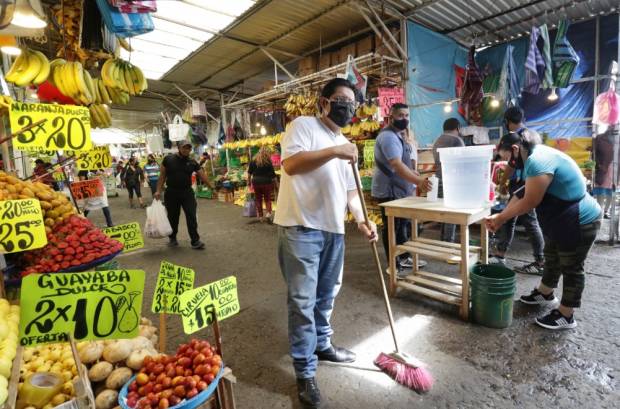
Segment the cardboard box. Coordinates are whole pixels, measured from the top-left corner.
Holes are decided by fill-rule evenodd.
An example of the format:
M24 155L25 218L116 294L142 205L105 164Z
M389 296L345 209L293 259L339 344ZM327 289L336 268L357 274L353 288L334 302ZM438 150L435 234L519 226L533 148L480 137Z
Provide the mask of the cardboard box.
M374 51L374 36L370 35L360 40L356 43L356 50L357 56L362 56L370 53Z
M332 54L334 53L323 53L319 58L319 64L318 70L323 70L328 68L332 66Z
M298 69L298 75L303 76L311 74L316 72L317 68L317 63L318 61L317 56L309 56L304 58L299 62Z
M339 51L339 63L344 63L347 61L349 54L353 57L357 57L356 50L356 43L345 46Z
M376 36L376 45L375 49L377 54L389 56L393 57L393 55L390 51L385 45L385 41L390 41L390 46L394 51L398 53L397 46L393 45L386 33L385 34L382 29L382 34L383 38ZM390 31L395 38L400 44L400 30L397 26L390 29Z
M262 86L262 92L266 92L272 90L275 85L275 81L273 80L267 80L269 81L265 81Z

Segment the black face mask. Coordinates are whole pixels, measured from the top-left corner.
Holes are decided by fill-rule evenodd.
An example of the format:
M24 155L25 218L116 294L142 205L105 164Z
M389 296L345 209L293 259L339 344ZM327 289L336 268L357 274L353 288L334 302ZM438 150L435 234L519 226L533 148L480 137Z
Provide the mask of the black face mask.
M409 120L407 119L399 119L397 120L393 120L393 126L397 129L401 131L406 130L409 125Z
M330 111L327 117L332 120L335 124L342 128L349 124L353 118L354 112L354 108L352 104L344 102L334 101L330 101Z

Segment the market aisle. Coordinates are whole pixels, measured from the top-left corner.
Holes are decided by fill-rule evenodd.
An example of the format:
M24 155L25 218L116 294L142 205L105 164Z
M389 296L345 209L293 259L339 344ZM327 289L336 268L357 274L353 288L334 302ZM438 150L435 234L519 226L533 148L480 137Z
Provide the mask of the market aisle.
M612 407L612 402L618 401L620 319L614 311L620 287L620 250L599 245L588 262L590 271L584 299L584 308L578 313L579 327L572 332L550 333L532 325L535 312L515 305L515 323L507 330L494 330L462 322L451 307L403 294L392 304L405 350L427 361L437 381L429 395L421 396L392 382L386 375L372 371L321 365L318 374L318 381L332 408L419 408L544 407ZM155 320L150 310L154 281L161 259L196 269L196 286L233 274L237 276L242 311L222 324L225 360L233 369L238 381L235 391L238 409L298 408L291 362L287 354L287 334L285 289L276 261L276 226L249 224L249 219L241 217L241 208L215 201L199 200L200 231L207 246L206 252L191 250L183 221L180 228L181 247L173 250L165 247L165 240L146 240L146 249L117 258L122 268L143 268L147 273L143 315ZM371 362L379 351L392 349L368 245L352 231L347 240L344 283L334 314L335 342L355 350L360 358L355 366L374 369ZM125 194L118 198L110 198L112 217L117 224L135 221L144 222L145 210L129 210ZM183 334L180 320L169 319L169 351L189 338ZM537 277L518 275L518 292L529 291L537 281ZM528 246L521 241L516 244L515 258L528 259ZM91 218L99 225L103 225L103 215L95 211Z

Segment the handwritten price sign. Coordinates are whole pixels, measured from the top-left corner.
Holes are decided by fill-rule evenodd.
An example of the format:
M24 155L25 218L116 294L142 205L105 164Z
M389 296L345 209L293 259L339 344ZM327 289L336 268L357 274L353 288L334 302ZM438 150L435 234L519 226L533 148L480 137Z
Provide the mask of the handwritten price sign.
M45 118L45 122L19 135L13 139L13 146L18 149L25 149L37 147L47 150L72 150L77 151L88 150L92 148L90 133L90 114L88 108L70 105L45 104L13 102L10 109L9 116L12 133L14 133Z
M381 116L385 117L389 116L392 105L396 103L405 103L404 90L401 88L379 88L378 91L379 101L379 105L381 109Z
M103 146L99 147L95 147L92 149L85 152L78 153L78 158L76 161L76 165L79 170L98 170L110 168L112 162L112 158L108 146Z
M144 242L139 223L134 222L126 224L119 225L103 229L102 230L107 236L120 242L124 245L122 252L125 253L144 247Z
M103 184L101 179L95 179L76 182L71 183L70 187L73 194L76 200L81 200L90 198L99 197L103 196Z
M40 248L47 244L47 237L43 220L43 216L38 199L23 199L19 200L0 201L0 253L11 253Z
M191 334L211 324L217 315L218 322L238 313L240 308L237 291L237 284L236 277L231 276L221 280L193 290L184 292L180 297L181 312L184 330L185 334Z
M92 272L43 274L32 274L23 278L22 285L19 333L19 341L22 346L30 346L46 343L67 341L67 334L71 334L76 340L118 339L133 338L138 336L145 276L144 270L111 270Z
M194 285L195 273L193 269L175 265L166 261L162 261L153 298L152 313L159 313L180 314L180 304L179 297L187 291L193 289Z

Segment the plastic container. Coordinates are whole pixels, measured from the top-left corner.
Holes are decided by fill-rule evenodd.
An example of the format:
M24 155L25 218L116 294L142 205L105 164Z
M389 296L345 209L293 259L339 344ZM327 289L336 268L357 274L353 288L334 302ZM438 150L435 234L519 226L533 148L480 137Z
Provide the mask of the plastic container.
M464 208L471 209L483 207L488 203L489 195L489 188L491 181L491 161L495 145L490 145L449 148L441 148L437 150L439 154L442 168L442 177L444 205L450 208Z
M433 174L429 179L432 185L432 190L427 193L427 200L433 202L437 201L438 195L438 187L439 189L438 183L439 181L437 177Z
M475 265L472 270L470 276L471 302L471 316L474 322L488 327L497 328L505 328L511 325L513 312L513 301L516 288L516 274L511 270L505 267L497 265Z

